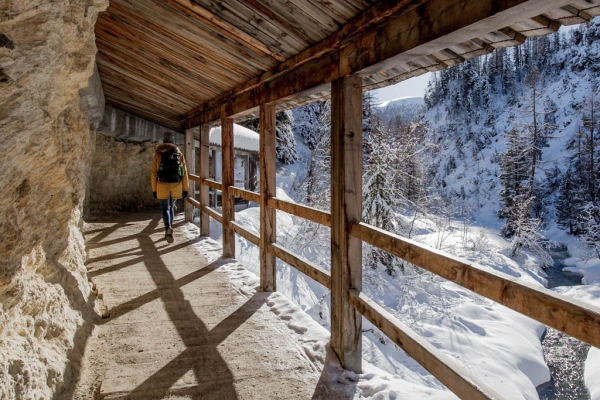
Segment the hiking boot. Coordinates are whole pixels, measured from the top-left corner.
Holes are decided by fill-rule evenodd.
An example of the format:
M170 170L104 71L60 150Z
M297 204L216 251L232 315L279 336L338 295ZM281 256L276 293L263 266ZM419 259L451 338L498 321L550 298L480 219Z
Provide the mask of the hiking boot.
M173 243L174 240L173 235L173 231L172 227L168 226L170 227L166 227L165 236L167 242L169 243Z

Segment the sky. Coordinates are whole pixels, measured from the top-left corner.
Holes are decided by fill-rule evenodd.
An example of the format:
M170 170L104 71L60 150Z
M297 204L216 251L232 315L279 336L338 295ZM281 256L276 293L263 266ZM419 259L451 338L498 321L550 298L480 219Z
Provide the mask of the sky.
M424 97L424 93L428 82L432 75L429 71L428 73L403 81L397 84L385 87L385 88L374 90L373 93L377 96L378 102L388 101L404 97Z

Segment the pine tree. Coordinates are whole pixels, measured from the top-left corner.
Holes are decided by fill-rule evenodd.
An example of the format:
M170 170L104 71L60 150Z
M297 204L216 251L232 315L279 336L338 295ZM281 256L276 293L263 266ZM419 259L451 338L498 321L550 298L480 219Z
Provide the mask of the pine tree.
M321 107L320 102L315 102L310 104L293 109L292 111L294 119L294 124L292 129L295 134L303 139L309 149L314 150L320 139L320 133L318 125Z
M276 157L279 162L285 165L292 164L297 161L298 158L296 150L296 141L292 129L294 123L294 119L291 111L286 111L276 113Z
M573 178L573 174L571 169L568 169L565 173L560 183L559 194L556 203L556 220L558 226L564 229L568 229L569 234L577 234L578 232L577 224L580 211L582 207L581 200L578 195L576 187L576 182Z

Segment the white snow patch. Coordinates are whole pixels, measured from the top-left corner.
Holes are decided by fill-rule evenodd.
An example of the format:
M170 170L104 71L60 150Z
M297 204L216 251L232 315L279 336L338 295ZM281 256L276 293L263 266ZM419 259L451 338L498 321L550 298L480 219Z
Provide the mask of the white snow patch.
M234 124L234 148L239 149L259 152L259 134L256 132L237 124ZM221 147L221 126L211 128L209 135L209 143Z

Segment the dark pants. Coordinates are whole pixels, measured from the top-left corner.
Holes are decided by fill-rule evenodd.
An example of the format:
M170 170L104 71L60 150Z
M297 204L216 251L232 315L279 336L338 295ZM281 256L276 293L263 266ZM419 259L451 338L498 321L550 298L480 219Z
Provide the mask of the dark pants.
M165 227L172 227L173 222L174 218L174 204L175 200L174 200L170 197L167 199L162 199L160 200L163 219L163 221L165 225Z

